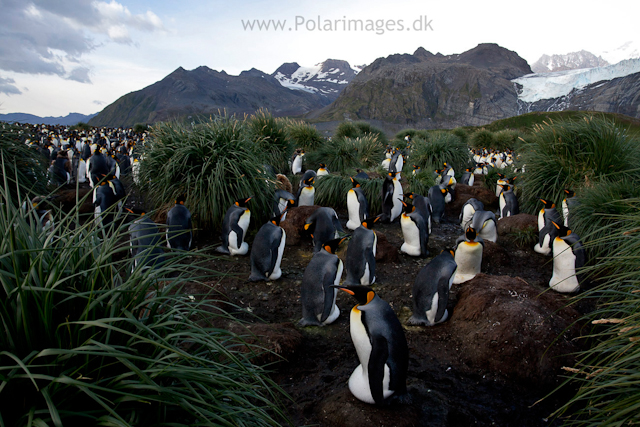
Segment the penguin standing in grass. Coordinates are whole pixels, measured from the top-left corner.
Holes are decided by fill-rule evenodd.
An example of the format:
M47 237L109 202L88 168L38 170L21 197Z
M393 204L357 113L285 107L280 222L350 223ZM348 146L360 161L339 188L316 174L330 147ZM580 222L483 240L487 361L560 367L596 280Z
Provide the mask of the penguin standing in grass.
M403 201L404 209L400 219L404 242L399 251L412 256L426 257L429 253L427 248L429 235L427 226L421 214L416 210L414 206Z
M499 177L496 183L496 197L499 197L503 190L503 185L509 184L509 181L507 180L505 175L500 173L497 173L498 177Z
M558 234L558 229L552 223L561 224L562 221L553 202L542 199L539 200L543 202L544 206L539 212L538 216L539 242L534 247L534 251L546 255L552 255L552 246L555 238Z
M410 192L403 195L409 198L416 209L422 216L424 218L429 234L431 234L432 227L431 226L431 209L428 197L425 197L421 195Z
M564 221L564 226L570 228L570 218L571 212L575 209L578 204L578 200L573 191L565 188L564 192L566 196L563 200L562 205L562 209Z
M319 167L316 173L316 176L319 177L329 175L329 172L325 163L320 163Z
M360 181L368 180L370 179L367 173L362 170L363 169L356 168L357 175L356 173L355 178L356 179Z
M191 214L188 208L184 206L185 200L185 195L180 195L175 201L175 205L168 211L166 221L167 227L166 238L168 248L189 251L192 243L192 223Z
M402 154L401 151L396 149L394 152L390 161L390 165L389 170L392 171L397 172L396 176L399 181L401 178L401 174L404 164L404 159Z
M453 283L456 284L462 283L472 279L481 271L481 266L484 243L482 239L477 237L476 231L471 227L467 227L465 234L457 239L454 258L458 268Z
M432 217L433 221L437 223L444 222L445 206L446 202L446 198L449 194L447 188L440 185L436 185L431 187L428 192L428 197L431 209Z
M461 179L461 184L470 185L468 186L473 186L475 178L472 169L468 168L463 172Z
M315 182L315 172L309 169L303 176L301 183L298 190L297 197L298 206L313 206L315 199L315 188L313 185Z
M580 289L579 277L576 271L581 269L586 263L585 251L579 236L563 225L552 221L552 225L556 228L558 232L553 242L553 274L548 285L557 292L568 293L576 292Z
M376 263L375 258L377 246L377 236L372 229L373 224L379 220L381 216L378 216L372 220L368 219L363 221L360 227L355 229L349 241L347 249L345 262L346 274L345 285L361 285L368 286L375 282Z
M223 220L221 237L222 241L222 245L216 248L217 252L234 256L247 254L249 246L244 240L250 221L251 214L247 204L253 196L250 197L237 199L231 207L227 211Z
M334 209L327 207L320 207L305 220L304 230L310 233L313 240L314 248L314 253L319 252L325 242L339 237L339 234L344 232L338 218L337 214Z
M474 214L471 223L471 227L476 230L478 237L485 241L496 242L498 237L497 230L497 224L495 215L493 212L481 210L477 210Z
M295 205L296 201L296 196L289 192L281 189L275 191L272 207L272 211L271 216L274 217L276 216L279 217L286 212L287 207L291 207ZM280 221L284 221L285 217L281 217Z
M343 262L334 254L343 239L333 239L323 243L321 250L315 253L304 272L301 288L301 299L303 316L299 323L302 327L311 326L324 326L332 323L339 317L340 311L335 303L337 290L334 286L339 285L343 270Z
M251 266L251 274L248 281L270 281L280 279L282 272L280 267L286 241L286 232L280 226L280 222L286 211L279 215L272 217L270 221L264 224L257 233L253 242L250 256Z
M519 205L517 197L514 193L511 185L507 184L502 184L503 190L499 197L500 218L504 218L515 215L519 214Z
M93 192L94 208L94 216L97 220L97 224L103 227L107 227L112 223L114 219L121 201L124 197L123 188L120 182L113 177L112 179L103 181L94 188Z
M303 157L305 154L304 150L300 149L297 149L293 155L292 160L291 168L292 172L294 175L298 174L302 172L302 169Z
M367 219L369 215L369 211L368 202L359 182L352 177L350 177L353 187L347 192L347 204L349 219L346 224L346 227L351 230L354 230L360 227L361 222Z
M438 323L445 322L448 318L448 314L447 307L450 289L454 279L457 268L453 250L443 250L439 255L435 257L419 271L413 286L412 294L413 306L413 313L407 322L408 325L421 326L433 326Z
M403 196L403 192L402 187L398 180L395 172L389 171L382 186L382 201L383 221L391 223L402 213L402 204L401 199Z
M412 175L414 176L418 175L421 171L421 170L420 166L416 165L411 165L413 166Z
M391 397L402 397L406 392L406 381L409 357L407 341L401 324L390 305L379 297L371 288L364 286L335 286L339 289L351 295L357 300L358 304L352 308L350 316L350 333L360 363L350 376L348 384L351 392L357 399L370 404L383 405L388 403Z
M164 261L164 253L160 247L161 235L158 226L148 217L143 212L141 217L137 219L129 225L130 247L131 256L134 261L132 267L132 273L139 265L148 268L153 268Z

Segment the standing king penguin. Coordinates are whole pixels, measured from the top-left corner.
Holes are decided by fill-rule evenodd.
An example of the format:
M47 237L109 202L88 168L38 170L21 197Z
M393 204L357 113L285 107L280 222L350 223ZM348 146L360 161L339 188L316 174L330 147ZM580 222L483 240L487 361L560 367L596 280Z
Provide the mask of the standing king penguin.
M338 218L337 214L334 209L327 207L320 207L305 220L304 230L310 233L313 240L314 250L313 248L314 253L319 252L323 246L325 242L338 238L339 234L343 232L343 230Z
M168 227L166 234L167 246L172 249L176 249L188 251L191 247L192 241L192 223L191 214L188 208L184 206L185 200L185 195L180 195L175 201L174 207L170 209L167 215L166 223Z
M368 219L369 211L368 202L359 182L352 177L350 177L353 187L347 192L347 204L349 219L346 224L346 227L351 230L354 230L358 228L364 220Z
M467 227L465 234L457 239L454 259L458 267L453 283L457 284L465 282L474 278L476 274L480 273L484 243L482 239L477 237L476 231L471 227Z
M412 289L413 313L407 324L417 326L432 326L438 323L444 322L448 317L447 305L449 296L449 292L455 276L457 265L454 259L454 252L449 250L443 250L439 255L435 257L419 271Z
M216 248L217 252L228 254L233 256L238 255L246 255L250 246L244 240L250 221L251 214L249 209L247 208L247 204L253 196L250 197L237 199L234 203L227 211L223 220L221 237L222 241L222 245Z
M374 223L380 219L380 215L372 219L364 220L360 226L354 230L348 244L345 263L346 273L345 285L361 285L368 286L375 282L376 263L375 258L377 246L377 235L371 229Z
M552 255L552 247L554 240L558 235L558 229L553 225L554 221L557 224L561 224L562 222L559 214L554 203L543 199L539 200L543 202L544 206L539 212L538 216L539 242L534 247L534 251L546 255Z
M504 218L515 215L519 214L519 204L516 196L513 191L513 187L507 183L502 185L503 190L500 194L499 199L500 214L500 218Z
M263 225L255 236L250 254L251 270L249 281L268 281L280 279L282 272L280 266L286 242L286 232L280 226L280 221L286 215L286 211L279 215L272 217L271 220Z
M297 199L298 206L313 206L315 199L315 188L313 185L315 181L315 171L308 171L303 175L303 178L299 187L296 199ZM308 172L312 172L314 174L307 174Z
M401 214L403 206L401 200L403 193L402 187L395 172L389 171L382 186L382 200L383 222L393 222Z
M576 271L583 267L586 261L585 252L579 236L574 233L569 229L561 224L553 222L551 223L558 231L558 235L554 238L553 245L553 274L548 285L554 290L563 293L569 293L576 292L580 289L579 277Z
M302 327L311 326L324 326L332 323L339 317L340 311L335 303L337 290L334 286L339 285L343 270L343 262L334 254L343 239L333 239L324 243L322 250L315 253L304 272L301 288L301 299L303 316L299 323Z
M419 211L417 211L413 205L403 202L404 208L400 222L405 243L401 246L400 251L411 256L415 256L426 257L429 253L427 248L429 236L429 232L428 227Z
M360 363L350 376L348 384L350 392L358 399L369 404L384 405L391 396L398 397L406 394L406 379L408 367L408 347L405 335L401 324L393 310L388 303L379 297L371 288L364 286L335 286L339 289L355 297L359 303L352 308L350 316L350 333Z

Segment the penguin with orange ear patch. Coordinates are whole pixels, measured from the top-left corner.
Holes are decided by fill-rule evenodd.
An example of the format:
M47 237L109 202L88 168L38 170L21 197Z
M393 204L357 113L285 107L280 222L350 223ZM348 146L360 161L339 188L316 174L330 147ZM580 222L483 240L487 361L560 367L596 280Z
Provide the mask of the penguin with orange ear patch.
M332 323L338 318L340 311L335 303L337 291L334 286L339 284L343 270L343 263L335 253L339 245L344 239L333 239L324 243L322 249L315 253L304 272L301 288L301 299L303 316L299 323L302 327L311 326L323 326Z
M562 223L561 217L556 208L555 204L551 201L543 199L539 200L543 202L544 206L540 211L538 216L539 238L539 242L534 247L534 251L546 255L552 255L552 246L555 238L558 234L558 229L553 225L554 221L557 224Z
M223 221L221 237L222 241L222 245L216 248L217 252L233 255L243 255L247 254L249 248L247 243L244 240L250 221L251 213L247 206L248 202L252 199L253 196L246 198L239 198L234 203L227 211Z
M367 219L362 222L360 227L355 229L350 239L347 250L345 263L346 273L345 285L369 285L375 283L376 262L375 258L377 246L377 236L372 229L373 225L381 218L381 214L373 219Z
M360 226L361 222L367 219L369 215L369 208L367 199L361 187L359 182L352 177L350 177L353 187L347 191L347 204L349 219L347 222L346 227L351 230L355 230Z
M445 249L439 255L435 257L419 271L412 289L413 313L407 324L418 326L433 326L438 323L444 322L448 317L447 305L449 296L449 292L455 276L457 265L454 259L454 251Z
M429 253L427 248L429 236L428 226L420 213L415 208L412 204L403 202L404 208L401 218L401 225L403 236L405 241L399 250L411 256L415 256L426 257Z
M251 268L251 274L248 281L268 281L280 279L282 273L280 266L286 241L286 232L280 226L281 219L286 215L286 211L280 215L272 217L270 221L264 224L257 233L253 242L250 256Z
M356 368L351 375L348 383L350 392L358 399L369 404L386 405L392 397L400 397L406 393L406 383L409 355L407 341L401 324L393 310L388 303L380 298L371 288L364 286L335 286L339 289L353 296L359 303L351 310L350 319L350 332L360 364Z
M331 240L339 237L340 233L344 232L337 215L334 209L327 207L321 207L314 212L305 220L304 231L310 234L313 240L314 249L313 250L315 253L320 251L324 243Z
M568 293L577 292L580 287L580 281L576 271L583 267L586 260L585 251L579 236L574 233L562 224L552 221L551 224L557 231L557 235L553 241L553 274L548 285L557 292Z
M466 230L464 235L457 239L454 258L458 267L454 279L453 283L457 284L465 282L474 278L476 274L480 273L481 267L484 243L482 239L478 237L474 228L469 226Z

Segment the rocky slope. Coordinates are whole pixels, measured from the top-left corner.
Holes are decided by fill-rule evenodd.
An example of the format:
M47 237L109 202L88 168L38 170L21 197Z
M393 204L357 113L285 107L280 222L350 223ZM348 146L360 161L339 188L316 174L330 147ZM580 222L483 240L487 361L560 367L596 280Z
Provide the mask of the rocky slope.
M95 117L90 120L89 124L97 126L131 126L137 123L151 123L184 116L214 114L225 109L230 114L250 114L261 108L265 108L277 116L300 115L322 107L330 103L330 99L322 95L305 91L289 89L283 86L272 76L255 69L243 72L238 76L232 76L223 71L219 72L204 66L188 71L180 67L160 81L140 90L123 96L105 108Z
M610 65L604 58L584 50L577 52L573 52L566 54L543 55L534 63L531 66L532 71L536 73L544 73L569 70L599 67Z
M428 128L454 127L465 125L481 125L497 119L513 116L517 108L517 92L510 80L532 72L526 61L513 52L494 44L482 44L462 54L445 56L440 54L435 55L420 47L414 54L394 55L378 59L359 73L332 105L308 117L323 120L361 119Z

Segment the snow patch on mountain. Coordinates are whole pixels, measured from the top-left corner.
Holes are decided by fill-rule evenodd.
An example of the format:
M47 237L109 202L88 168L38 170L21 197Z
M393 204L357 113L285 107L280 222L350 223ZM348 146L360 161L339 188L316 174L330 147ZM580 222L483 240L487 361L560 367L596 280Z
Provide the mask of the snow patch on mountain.
M640 72L640 58L635 58L622 61L614 65L603 67L553 72L551 73L539 73L529 74L511 81L523 87L519 90L518 99L525 102L535 102L542 99L552 99L567 95L574 89L580 89L590 84L625 76Z
M348 62L339 60L330 60L311 66L300 66L296 63L283 64L279 69L274 72L273 77L283 86L295 90L299 90L331 96L335 96L361 71L364 66L351 66Z
M628 59L640 58L640 43L632 41L628 41L620 46L612 50L608 51L604 51L599 55L613 65L621 61Z
M610 63L588 51L582 50L578 52L573 52L566 54L542 55L536 62L531 65L531 69L536 73L544 73L577 69L600 67L610 65Z

